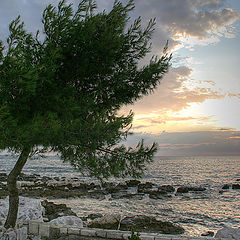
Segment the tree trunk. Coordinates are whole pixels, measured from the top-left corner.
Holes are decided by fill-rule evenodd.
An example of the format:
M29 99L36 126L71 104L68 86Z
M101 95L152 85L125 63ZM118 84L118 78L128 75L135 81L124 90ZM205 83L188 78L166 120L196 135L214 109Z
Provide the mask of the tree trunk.
M8 214L4 227L8 229L9 228L14 228L16 224L18 211L19 199L19 193L17 187L17 180L29 156L31 149L30 147L24 147L14 167L10 173L9 173L7 181L7 185L9 193L9 209Z

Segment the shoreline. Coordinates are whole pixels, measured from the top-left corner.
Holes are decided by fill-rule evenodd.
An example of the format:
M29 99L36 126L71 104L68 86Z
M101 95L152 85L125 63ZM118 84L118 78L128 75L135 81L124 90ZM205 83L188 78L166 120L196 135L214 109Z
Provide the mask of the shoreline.
M29 175L25 174L22 174L20 179L19 186L23 192L19 196L24 196L45 199L50 199L58 203L62 198L66 202L69 200L76 200L81 199L81 201L87 201L91 199L98 202L107 201L105 197L110 197L114 201L126 199L127 201L139 199L136 201L142 201L142 198L147 196L152 201L159 201L162 203L178 197L185 198L190 194L197 197L201 196L201 194L205 194L209 190L199 186L181 186L177 187L169 185L162 185L160 186L150 182L141 182L137 180L128 180L124 182L116 183L110 182L106 182L104 186L101 186L95 183L87 183L80 179L76 178L69 179L53 177L55 178L46 177L34 174ZM220 190L224 192L233 191L235 187L238 189L239 183L239 179L237 179L236 183L230 184L224 184ZM0 173L0 185L3 186L6 175ZM88 222L87 215L79 218L87 218L84 220ZM204 234L209 231L203 231L199 234ZM53 196L57 191L60 195ZM191 236L196 236L196 234L191 234ZM184 234L182 237L188 236ZM62 197L67 195L67 198ZM216 230L220 229L219 226ZM187 221L185 225L188 225ZM73 198L77 196L77 198Z

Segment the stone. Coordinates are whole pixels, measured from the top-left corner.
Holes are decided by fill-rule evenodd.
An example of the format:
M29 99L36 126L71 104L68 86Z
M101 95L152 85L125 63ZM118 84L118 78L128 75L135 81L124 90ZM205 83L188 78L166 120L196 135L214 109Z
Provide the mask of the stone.
M134 231L141 232L151 232L155 233L174 234L179 234L184 233L184 229L180 226L174 224L170 222L166 222L160 221L153 217L142 215L134 215L136 216L129 217L125 217L121 222L120 226L120 230L129 230L134 229Z
M129 180L125 182L128 187L137 187L141 182L139 180L133 179L135 180Z
M210 231L208 231L202 234L201 235L201 236L205 236L212 237L214 236L214 232Z
M43 221L42 212L43 214L43 208L39 199L33 199L19 196L19 201L18 220L18 222L25 222L31 220ZM8 210L8 203L9 205L8 197L4 199L0 199L0 219L5 218L6 218Z
M229 189L230 187L230 185L229 184L225 184L222 188L223 189Z
M66 206L66 204L55 204L54 202L50 202L50 201L45 200L41 202L41 203L45 210L44 216L42 217L47 217L49 220L50 221L59 217L66 216L76 216L76 212L75 214L71 209Z
M82 229L80 233L81 236L94 237L96 236L96 230L92 229Z
M240 189L240 184L232 184L232 189Z
M71 227L69 228L68 229L68 234L71 235L80 235L80 229L75 227L73 227L75 228Z
M112 193L111 196L113 199L126 198L130 198L128 199L132 198L136 198L141 200L143 198L143 194L139 193L138 194L132 193L127 192L129 191L118 191L120 192Z
M48 223L43 223L39 224L39 235L42 237L49 237L50 235L50 224Z
M159 187L158 190L163 190L161 191L169 192L170 193L175 191L175 188L173 186L169 185L163 185Z
M206 188L200 187L182 186L184 187L180 187L177 189L177 193L188 193L190 191L197 192L201 192L206 190Z
M88 225L88 227L93 228L113 229L118 229L119 224L121 220L121 215L119 214L107 214L100 218L97 218L91 221Z
M88 215L87 218L92 220L98 218L103 217L103 215L99 213L92 213Z
M58 239L58 238L60 235L60 227L58 226L50 225L50 230L49 235L50 239Z
M107 237L107 233L106 230L96 229L96 236L102 238L106 238Z
M149 198L156 199L164 199L168 197L169 198L171 198L171 194L170 196L166 191L162 190L156 190L158 191L154 191L150 192L149 197Z
M107 233L107 238L110 239L123 239L123 232L116 230L108 230Z
M30 234L37 235L38 235L39 231L39 226L40 222L30 221L29 224L29 230L28 230Z
M55 226L62 225L66 225L74 227L83 228L83 221L79 218L75 216L61 216L63 217L59 217L50 221L51 226L52 225L57 225Z
M147 183L140 183L138 186L138 192L149 193L150 190L151 192L151 188L155 185L154 184L150 182L145 182Z
M215 238L223 239L232 240L239 240L240 238L240 228L235 228L225 227L222 229L218 230L215 236Z

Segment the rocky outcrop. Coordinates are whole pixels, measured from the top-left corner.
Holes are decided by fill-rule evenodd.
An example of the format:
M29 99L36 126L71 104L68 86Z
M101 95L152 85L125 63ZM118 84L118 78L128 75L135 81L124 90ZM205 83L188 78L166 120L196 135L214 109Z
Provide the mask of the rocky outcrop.
M142 215L135 215L137 216L130 217L126 217L121 221L120 226L120 230L129 230L134 229L134 231L145 232L151 232L167 234L180 234L184 233L184 229L181 227L170 222L166 222L160 221L153 217Z
M143 232L164 233L162 234L180 234L184 232L183 228L170 222L166 222L160 221L153 217L142 215L131 216L121 219L121 215L117 214L109 214L99 218L95 219L88 224L88 227L93 228L114 229L126 230L130 231L134 228L134 231Z
M45 221L50 221L57 218L64 216L70 216L68 215L77 216L71 209L66 206L66 204L56 204L52 202L50 202L46 200L45 200L41 202L43 207L44 207L44 214L43 216Z

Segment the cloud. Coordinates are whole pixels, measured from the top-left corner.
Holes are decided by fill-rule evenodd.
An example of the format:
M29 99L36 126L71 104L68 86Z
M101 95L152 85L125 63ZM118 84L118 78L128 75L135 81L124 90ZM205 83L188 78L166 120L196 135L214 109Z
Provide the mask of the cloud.
M159 148L158 155L240 155L240 132L236 131L199 131L197 132L171 132L173 133L164 132L160 134L156 134L136 133L128 137L127 142L128 146L133 146L137 144L141 139L145 139L145 144L151 144L154 142L158 143Z
M193 70L185 66L181 66L176 68L171 68L168 74L165 76L160 85L153 94L145 97L132 106L129 106L123 109L123 111L128 112L132 108L136 115L139 114L149 114L153 112L157 112L162 113L167 111L176 112L180 111L189 107L193 103L201 103L209 99L219 99L224 97L225 95L219 92L212 90L211 86L213 82L205 83L211 85L208 87L201 87L191 86L192 81L190 79L192 71Z
M157 24L156 31L156 35L161 36L163 40L168 39L172 40L172 44L176 47L181 41L196 37L198 41L195 41L195 44L204 44L198 40L202 40L206 45L208 42L214 42L219 41L219 37L223 36L226 37L233 37L233 30L230 26L240 18L239 12L227 6L227 1L223 0L180 0L153 0L149 1L139 0L136 3L136 13L143 16L144 20L156 17Z

